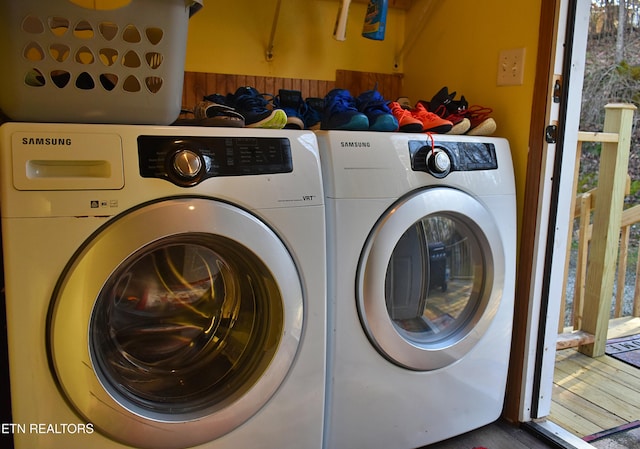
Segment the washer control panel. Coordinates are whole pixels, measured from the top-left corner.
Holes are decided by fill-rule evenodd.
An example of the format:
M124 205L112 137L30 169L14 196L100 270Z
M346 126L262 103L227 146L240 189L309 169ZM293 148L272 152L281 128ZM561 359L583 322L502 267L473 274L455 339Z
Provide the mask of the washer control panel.
M242 137L202 136L186 137L164 136L138 136L139 169L141 177L164 179L183 187L193 186L211 177L228 176L259 175L293 172L290 139L278 137Z
M423 140L413 140L408 142L412 169L429 173L434 177L443 178L451 172L458 171L493 170L498 168L495 146L493 143L471 142L451 142Z

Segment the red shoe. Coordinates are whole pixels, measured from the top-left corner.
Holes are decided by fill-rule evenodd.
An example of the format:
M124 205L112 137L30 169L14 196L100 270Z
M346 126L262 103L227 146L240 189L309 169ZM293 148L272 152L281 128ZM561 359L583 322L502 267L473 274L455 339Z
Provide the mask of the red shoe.
M471 125L470 120L454 108L450 109L450 106L455 97L456 92L449 93L448 88L445 86L436 93L429 102L425 101L418 101L423 104L427 110L434 113L444 119L452 122L453 126L451 130L446 134L458 135L466 133L470 129Z
M390 108L393 115L398 121L399 125L399 130L403 132L422 132L423 128L423 124L422 121L414 117L410 111L404 108L397 102L389 102L388 107Z
M497 126L495 120L489 115L493 112L491 108L475 105L469 107L467 101L463 95L459 101L452 101L448 106L450 112L454 112L463 115L470 120L471 126L469 130L466 134L469 135L480 136L493 134L496 130Z
M471 127L471 123L464 113L455 112L453 113L449 112L444 104L439 105L434 111L430 106L430 104L424 101L419 101L424 105L426 109L444 119L450 121L453 125L451 129L447 134L454 135L460 135L466 133Z
M428 132L444 134L450 131L453 127L453 123L427 110L423 104L417 103L415 107L411 112L412 116L422 122L423 126L422 132Z
M471 129L465 134L469 135L480 136L485 136L493 134L497 130L497 125L494 119L488 115L493 111L490 108L474 105L466 110L466 116L470 119L471 125Z

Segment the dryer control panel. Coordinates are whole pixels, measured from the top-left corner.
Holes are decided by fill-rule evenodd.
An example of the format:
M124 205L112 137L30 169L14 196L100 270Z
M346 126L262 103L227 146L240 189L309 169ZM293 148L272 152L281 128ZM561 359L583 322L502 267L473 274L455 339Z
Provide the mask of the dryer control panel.
M142 177L165 179L179 186L188 187L196 185L207 178L225 176L260 175L292 172L293 168L290 139L279 137L238 137L204 136L183 137L167 136L138 136L139 169Z
M408 142L411 161L411 166L414 171L423 171L429 173L435 177L442 178L455 171L494 170L498 168L495 146L493 143L473 142L451 142L423 140L413 140Z

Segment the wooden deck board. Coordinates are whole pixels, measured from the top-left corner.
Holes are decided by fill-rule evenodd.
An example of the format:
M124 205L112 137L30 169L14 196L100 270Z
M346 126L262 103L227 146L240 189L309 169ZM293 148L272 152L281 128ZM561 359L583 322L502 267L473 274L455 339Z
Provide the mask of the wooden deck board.
M603 428L613 428L625 424L627 421L573 392L557 385L554 385L553 395L554 401L552 404L552 414L561 413L565 420L572 418L584 420L584 426L591 426L585 430L585 435L591 434Z
M557 350L552 397L551 413L547 419L579 437L614 428L629 422L640 420L640 369L608 356L592 358L579 352L574 348ZM621 317L609 321L608 339L632 335L640 333L640 317Z
M548 419L576 435L582 437L640 419L640 370L632 366L608 356L593 358L580 353L573 349L566 349L557 352L551 413Z
M551 414L552 418L550 420L557 424L569 432L579 436L589 435L597 432L601 429L599 426L588 419L573 411L561 405L565 401L553 401L551 408Z
M556 368L556 374L564 375L563 377L555 376L559 378L558 383L562 384L568 381L587 390L587 394L591 394L595 400L599 399L603 395L613 402L617 403L621 402L625 409L629 409L630 413L637 411L640 407L640 395L634 387L638 385L638 378L628 375L629 379L622 379L621 377L626 374L622 371L609 371L601 368L609 366L606 363L592 359L592 363L586 367L581 366L580 361L573 358L568 358Z

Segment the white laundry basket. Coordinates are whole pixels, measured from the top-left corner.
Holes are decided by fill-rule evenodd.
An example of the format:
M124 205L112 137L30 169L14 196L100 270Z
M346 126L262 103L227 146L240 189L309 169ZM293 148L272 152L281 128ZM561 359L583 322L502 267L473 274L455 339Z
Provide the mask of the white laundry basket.
M143 124L171 124L180 114L188 22L190 15L202 6L201 0L0 0L0 108L10 119L18 121Z

